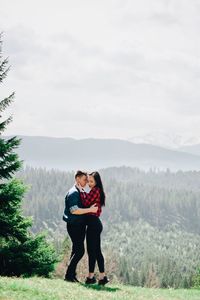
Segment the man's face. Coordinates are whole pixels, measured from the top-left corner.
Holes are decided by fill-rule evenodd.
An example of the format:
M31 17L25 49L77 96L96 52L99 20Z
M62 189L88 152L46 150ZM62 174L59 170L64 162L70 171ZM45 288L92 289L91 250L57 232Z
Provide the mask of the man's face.
M85 187L85 184L86 186L88 179L87 181L87 176L84 175L80 177L77 177L77 183L81 185L81 187Z

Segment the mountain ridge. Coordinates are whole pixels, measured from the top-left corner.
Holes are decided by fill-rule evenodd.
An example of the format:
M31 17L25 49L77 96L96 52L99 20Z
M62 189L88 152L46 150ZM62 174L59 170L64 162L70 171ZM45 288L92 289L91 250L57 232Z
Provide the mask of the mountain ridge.
M21 144L17 151L21 159L23 159L25 164L37 167L55 168L65 170L73 170L79 168L96 169L117 166L123 166L139 167L143 169L156 168L176 170L200 170L200 156L196 154L188 153L182 150L167 149L163 147L149 144L137 144L129 141L118 139L98 139L92 138L80 139L76 139L69 137L64 138L39 136L31 136L19 135L18 137L22 139ZM12 136L4 136L6 139Z

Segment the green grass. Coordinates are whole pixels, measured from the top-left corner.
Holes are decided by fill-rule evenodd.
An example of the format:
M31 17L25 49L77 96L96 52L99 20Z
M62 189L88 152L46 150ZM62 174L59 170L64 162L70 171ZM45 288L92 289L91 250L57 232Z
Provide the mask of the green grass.
M190 300L200 300L200 290L194 289L154 289L135 287L117 284L110 284L104 287L99 287L98 285L86 286L83 284L69 283L59 279L47 279L34 277L29 279L0 277L0 300L31 300L29 299L39 300L109 300L113 299L120 300Z

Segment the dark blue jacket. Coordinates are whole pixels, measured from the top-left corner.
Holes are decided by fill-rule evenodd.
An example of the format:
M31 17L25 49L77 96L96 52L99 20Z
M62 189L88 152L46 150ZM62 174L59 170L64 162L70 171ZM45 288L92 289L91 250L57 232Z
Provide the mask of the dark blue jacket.
M70 212L78 208L84 208L82 204L80 196L80 192L76 186L74 185L68 192L65 198L65 207L63 216L63 220L68 223L74 223L72 224L79 223L83 223L85 220L85 215L75 215Z

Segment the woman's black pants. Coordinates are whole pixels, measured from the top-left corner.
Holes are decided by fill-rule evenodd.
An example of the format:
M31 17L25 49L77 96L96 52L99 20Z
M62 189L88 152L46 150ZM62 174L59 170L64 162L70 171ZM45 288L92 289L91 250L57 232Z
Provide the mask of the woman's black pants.
M103 227L101 221L98 217L92 215L88 215L87 218L87 229L86 233L87 249L88 255L89 271L90 273L94 273L96 261L97 261L98 266L100 273L104 272L104 258L101 251L101 233L103 229Z
M83 256L85 251L84 246L84 241L86 233L86 223L74 224L67 223L67 230L72 242L72 250L70 260L66 273L65 278L72 279L76 276L76 268L78 263L81 259Z

